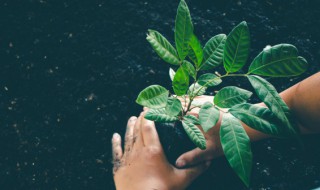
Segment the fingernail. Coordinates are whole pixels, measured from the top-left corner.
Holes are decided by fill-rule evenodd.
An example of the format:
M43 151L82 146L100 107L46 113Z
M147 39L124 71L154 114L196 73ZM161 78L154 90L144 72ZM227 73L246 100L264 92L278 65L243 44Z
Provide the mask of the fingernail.
M119 139L120 135L118 133L114 133L113 135L113 139Z
M176 165L179 167L184 167L186 164L184 160L177 160Z
M137 118L133 116L134 117L132 117L128 120L131 122L133 122L137 120Z

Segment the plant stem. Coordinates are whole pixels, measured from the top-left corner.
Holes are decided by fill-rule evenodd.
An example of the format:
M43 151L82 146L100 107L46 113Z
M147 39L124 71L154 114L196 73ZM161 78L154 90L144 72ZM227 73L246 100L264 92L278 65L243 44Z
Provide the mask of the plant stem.
M207 84L213 82L215 80L220 79L226 77L245 77L249 74L232 74L226 73L225 75L219 76L218 77L211 80L206 83ZM197 92L196 91L195 96L194 94L194 89L193 87L192 93L194 96L191 96L190 97L189 103L187 108L184 113L184 116L187 112L191 111L190 107L191 107L192 102L194 99L198 94L206 85L202 86L201 86ZM194 86L197 81L198 80L196 80L194 84Z

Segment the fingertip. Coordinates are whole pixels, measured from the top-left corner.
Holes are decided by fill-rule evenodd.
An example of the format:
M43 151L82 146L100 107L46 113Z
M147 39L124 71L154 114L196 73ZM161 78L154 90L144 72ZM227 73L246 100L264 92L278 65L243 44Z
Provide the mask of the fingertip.
M186 164L186 162L182 159L178 158L176 162L176 166L179 168L183 168Z
M115 140L115 141L120 139L120 135L118 133L114 133L112 139Z

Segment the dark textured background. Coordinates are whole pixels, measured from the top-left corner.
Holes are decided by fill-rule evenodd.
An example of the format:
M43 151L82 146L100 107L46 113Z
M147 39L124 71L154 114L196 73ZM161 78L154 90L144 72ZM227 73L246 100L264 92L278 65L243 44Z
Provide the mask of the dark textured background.
M110 140L114 132L124 133L126 120L131 115L138 115L141 109L134 101L139 91L150 84L158 83L169 88L168 65L159 60L145 39L147 29L157 29L173 42L174 21L178 0L157 1L153 0L61 0L0 0L0 188L5 190L22 189L114 189L112 178ZM219 33L227 33L237 24L243 20L248 22L251 33L252 45L250 60L268 44L290 43L295 45L310 64L308 71L302 76L290 79L270 79L279 91L284 89L319 70L320 50L320 2L316 0L295 0L291 1L271 0L256 1L214 0L188 1L196 32L203 44L212 36ZM306 149L302 150L294 140L267 140L253 144L254 163L251 189L308 189L320 186L320 135L304 137ZM210 170L195 182L191 189L245 189L223 158L214 161ZM231 79L225 83L247 87L244 82ZM167 144L171 142L169 135ZM167 133L162 131L162 136Z

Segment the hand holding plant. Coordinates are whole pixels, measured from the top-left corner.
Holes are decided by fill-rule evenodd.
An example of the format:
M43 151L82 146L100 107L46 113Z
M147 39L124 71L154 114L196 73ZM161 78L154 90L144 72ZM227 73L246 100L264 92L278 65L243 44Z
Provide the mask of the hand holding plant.
M282 137L297 136L295 125L292 121L292 114L273 86L266 80L256 75L271 77L287 77L299 75L307 69L307 61L302 57L298 56L298 50L291 44L280 44L265 49L253 59L246 74L238 73L248 61L250 46L249 29L246 22L241 22L228 35L220 34L213 37L205 44L204 49L194 33L190 13L185 1L181 0L178 7L175 25L175 49L165 37L155 30L149 30L147 39L155 51L164 61L177 67L174 71L171 67L169 72L172 83L174 95L169 93L167 89L159 85L152 85L143 90L139 95L136 102L151 109L146 113L145 118L158 122L182 122L183 127L193 143L201 149L207 149L206 139L202 131L206 133L214 129L220 117L220 112L224 112L221 123L219 134L222 149L230 165L245 184L249 186L252 162L252 155L249 138L240 121L257 130L270 135ZM247 77L257 96L264 102L267 107L262 107L247 102L253 93L235 86L225 87L219 90L211 101L199 104L194 100L205 93L208 87L216 88L225 77ZM225 74L221 75L214 74L211 70L221 65L225 68ZM195 106L200 108L199 113L199 118L189 114ZM185 100L189 98L185 110L178 98ZM201 125L201 130L196 126Z

